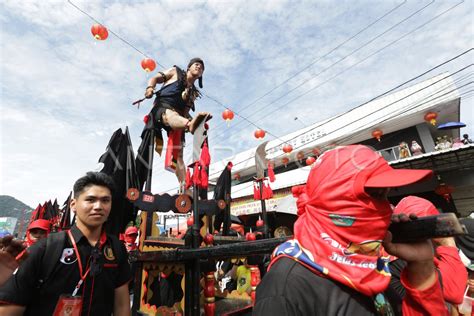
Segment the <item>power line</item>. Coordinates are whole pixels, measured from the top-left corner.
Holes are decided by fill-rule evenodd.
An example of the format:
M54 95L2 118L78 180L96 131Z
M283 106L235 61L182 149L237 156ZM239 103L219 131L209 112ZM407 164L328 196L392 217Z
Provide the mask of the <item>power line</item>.
M305 66L293 74L289 76L289 78L281 82L271 89L250 103L242 107L238 112L241 112L248 108L283 85L284 84L304 71L310 68L315 64L326 57L330 55L330 54L338 49L348 42L356 37L387 16L392 13L406 3L406 0L400 4L396 6L372 22L361 29L353 35L337 45L328 52L322 56L315 59L309 64ZM216 129L224 125L225 124L221 124L217 126L216 125Z
M286 142L290 142L290 141L299 137L313 130L314 130L322 125L332 121L357 109L366 104L375 100L388 93L389 92L385 92L380 95L351 109L350 110L335 116L318 124L314 126L310 129L303 132L285 141ZM452 75L449 75L437 81L404 97L389 104L387 106L391 105L402 100L431 86L438 82L447 78ZM249 160L254 158L249 158L241 161L237 163L234 163L234 167ZM453 75L468 68L472 66L471 64L457 71ZM432 71L437 68L441 65L447 62L443 62L443 63L432 68L425 73ZM473 49L472 48L467 51L457 56L456 59L462 56ZM404 83L388 91L392 91L397 88L404 85ZM367 117L375 112L371 112L361 118ZM279 147L279 145L266 149L268 150ZM410 82L414 79L411 79L405 82ZM216 174L209 174L210 177ZM414 78L419 77L418 75ZM298 147L293 150L300 148ZM280 156L274 157L276 158Z
M393 25L384 31L369 40L348 54L338 60L327 67L323 69L314 76L308 79L304 80L294 87L279 97L271 101L263 106L258 110L249 115L248 117L252 117L263 110L264 110L269 106L282 99L289 94L310 81L318 77L327 71L354 54L367 46L373 42L377 39L383 36L401 24L420 12L424 10L435 2L432 0L431 2L416 11ZM234 125L234 129L243 122L242 121ZM297 98L285 104L286 105L292 102L297 99ZM336 77L332 77L332 78L324 82L327 82L331 80ZM305 67L302 71L306 69Z
M407 36L413 33L422 28L436 19L463 3L465 1L462 1L437 15L431 19L412 30L386 45L368 56L333 76L314 87L299 95L289 101L285 103L273 110L273 115L277 111L301 98L314 90L318 88L337 77L380 52L398 42ZM260 112L270 105L281 99L283 96L279 98L268 104L263 108L252 113L249 117L251 117ZM242 127L244 128L249 125Z
M408 108L404 108L403 112L417 108L423 105L444 97L442 100L449 99L449 94L455 91L458 91L464 87L474 83L471 81L458 87L455 86L455 85L472 76L473 72L469 72L469 73L458 78L451 83L439 88L434 92L422 99L414 101ZM413 96L421 91L423 91L444 80L457 74L473 66L473 64L470 64L432 83L386 105L389 106ZM372 99L344 113L325 121L309 130L294 137L291 139L294 139L322 125L332 121L339 117L352 111L389 93L409 82L415 80L412 78L404 83L395 87ZM390 115L376 124L379 124L395 117L402 113L397 109L386 115ZM355 133L339 140L338 143L346 143L351 139L355 137ZM435 96L447 88L454 86L455 88L441 95ZM423 73L425 74L448 62L448 60L438 65ZM234 163L234 167L249 160L253 159L253 157ZM366 118L376 112L373 111L358 119L360 120ZM470 49L454 58L458 58L462 56L473 49ZM286 154L281 154L271 158L274 160ZM296 150L309 144L304 144L293 149ZM177 187L164 192L168 192L179 189ZM329 135L336 132L338 130L335 130L325 135ZM219 173L218 172L208 175L211 177ZM276 146L268 148L271 149L276 148ZM473 90L470 90L465 93L467 94ZM418 78L421 76L419 75L413 78ZM452 57L449 61L455 60Z

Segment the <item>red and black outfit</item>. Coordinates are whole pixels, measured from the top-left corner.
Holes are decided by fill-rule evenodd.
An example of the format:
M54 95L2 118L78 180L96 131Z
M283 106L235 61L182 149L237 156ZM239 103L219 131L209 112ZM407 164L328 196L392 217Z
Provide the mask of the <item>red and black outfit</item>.
M64 239L57 242L63 242L62 253L56 258L44 258L46 251L46 238L39 241L29 249L29 256L20 266L17 273L10 278L4 286L0 288L0 303L27 306L24 315L48 316L52 315L60 295L65 294L71 295L76 287L82 275L87 274L77 294L83 297L82 315L109 315L113 314L114 298L114 290L129 281L131 277L127 253L124 246L118 240L112 241L116 237L103 234L99 243L94 247L90 245L87 239L77 227L73 226L70 231L74 241L66 234ZM55 265L50 276L45 277L46 270L48 265ZM92 256L98 263L93 269L91 265ZM82 265L82 269L79 269L79 261ZM75 255L78 251L80 259Z

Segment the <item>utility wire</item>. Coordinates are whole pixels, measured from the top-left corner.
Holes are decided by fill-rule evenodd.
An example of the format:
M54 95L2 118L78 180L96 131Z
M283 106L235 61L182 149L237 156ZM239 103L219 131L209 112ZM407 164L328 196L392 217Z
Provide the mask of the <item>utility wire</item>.
M320 57L316 58L310 63L289 76L289 78L281 82L271 89L250 103L246 105L239 109L239 112L242 112L259 101L263 98L271 93L304 71L310 68L315 64L329 55L341 47L345 44L359 35L396 10L406 3L406 0L400 4L396 6L372 22L361 29L353 35L337 45L329 51ZM216 129L224 125L225 123L216 126Z
M289 139L285 141L288 142L310 132L310 131L314 130L324 124L326 124L361 107L362 106L379 98L378 96L373 98L369 101L365 102L358 106L350 110L333 117L318 124L310 129L303 132ZM462 68L462 69L457 71L451 75L448 75L427 86L416 91L406 96L385 106L389 106L407 98L408 97L428 88L437 83L451 76L472 66L472 64ZM241 161L237 163L234 163L234 167L238 165L247 161L251 160L253 158L249 158ZM375 112L371 112L359 119L362 119L369 116ZM279 145L268 148L267 151L271 149L279 147L281 145ZM430 69L432 70L437 68L437 66ZM326 134L328 135L335 132L335 131ZM210 177L216 174L209 174ZM300 147L297 147L292 149L295 150ZM464 54L460 54L458 58ZM413 81L411 79L406 82ZM393 89L388 90L393 92ZM386 94L384 92L381 96ZM471 51L471 49L467 51ZM280 156L274 157L276 158ZM307 144L303 145L306 146Z
M407 36L413 33L427 25L456 7L463 3L465 1L462 1L444 11L412 30L386 45L368 56L333 76L314 87L297 96L289 101L281 105L275 109L273 109L273 114L277 111L292 103L311 92L316 89L320 87L361 63L385 49L389 47L398 42ZM248 116L248 118L252 117L277 101L283 97L281 97L266 105L265 107L258 110ZM249 125L242 127L244 128Z
M255 115L263 110L267 109L269 106L282 99L300 87L318 77L341 62L348 58L386 34L412 17L424 10L428 7L434 3L434 0L429 3L393 25L384 31L370 39L370 40L361 45L351 52L320 71L314 76L303 81L279 97L271 101L258 109L248 116L249 117L255 116ZM233 126L235 128L243 122L241 121ZM286 105L299 98L296 98L291 101L285 104ZM335 76L325 82L332 80ZM244 128L248 126L244 126Z

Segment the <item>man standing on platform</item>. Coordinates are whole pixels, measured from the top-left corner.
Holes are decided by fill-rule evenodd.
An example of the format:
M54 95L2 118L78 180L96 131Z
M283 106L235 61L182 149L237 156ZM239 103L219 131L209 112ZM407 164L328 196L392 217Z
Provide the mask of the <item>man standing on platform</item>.
M195 111L194 101L202 95L193 83L198 80L200 89L202 86L202 75L204 71L204 63L202 59L198 58L192 58L188 64L187 70L185 71L175 66L163 72L158 72L158 74L150 79L145 94L145 98L152 98L154 94L154 89L157 84L162 84L161 89L157 92L153 107L150 113L155 131L165 130L168 135L168 142L165 168L174 170L181 186L184 183L186 174L183 156L184 131L193 133L206 116L211 117L208 112L199 112L193 119L188 112L191 110ZM156 136L158 141L156 148L157 152L161 154L163 139L160 131Z

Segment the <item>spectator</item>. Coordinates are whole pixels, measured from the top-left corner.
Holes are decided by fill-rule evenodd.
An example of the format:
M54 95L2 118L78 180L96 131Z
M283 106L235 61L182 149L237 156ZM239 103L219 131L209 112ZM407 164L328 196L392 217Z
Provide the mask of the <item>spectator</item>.
M133 226L131 226L126 229L124 238L125 246L128 252L139 249L137 247L136 240L138 236L138 231L137 227Z
M20 258L16 259L17 256L24 257L20 259L27 258L20 254L25 250L26 246L21 240L17 240L13 238L13 236L9 235L4 237L0 238L0 287L10 278L12 274L18 267Z

